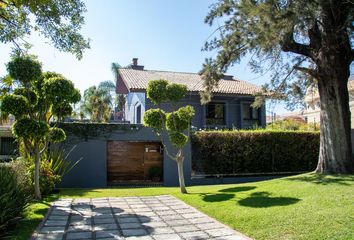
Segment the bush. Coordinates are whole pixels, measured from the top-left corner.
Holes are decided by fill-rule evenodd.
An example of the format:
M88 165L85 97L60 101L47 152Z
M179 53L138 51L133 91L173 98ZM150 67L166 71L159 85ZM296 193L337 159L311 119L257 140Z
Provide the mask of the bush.
M162 168L158 166L154 166L149 169L149 176L151 180L156 181L161 181L162 177Z
M27 205L31 199L30 189L28 187L28 180L25 173L25 166L21 163L17 161L10 163L0 163L0 238L4 236L9 233L10 228L17 223L21 216Z
M40 186L41 192L43 196L53 193L55 187L61 180L61 179L60 175L56 174L51 167L50 162L46 159L42 160L41 159L40 168ZM28 174L30 174L30 176L29 176L32 189L34 189L34 169L35 171L34 161L32 160L33 161L28 161Z
M213 131L209 132L199 132L192 134L192 167L194 172L198 174L227 174L270 173L292 172L313 171L317 164L319 149L319 132L280 131Z

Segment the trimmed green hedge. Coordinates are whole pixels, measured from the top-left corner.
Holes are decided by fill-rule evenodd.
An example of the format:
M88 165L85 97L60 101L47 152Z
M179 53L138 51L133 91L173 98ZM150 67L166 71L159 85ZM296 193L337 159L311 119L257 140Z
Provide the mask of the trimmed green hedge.
M192 135L192 169L195 174L224 174L277 173L292 172L313 171L316 167L319 150L319 132L285 131L259 131L215 131L197 132Z

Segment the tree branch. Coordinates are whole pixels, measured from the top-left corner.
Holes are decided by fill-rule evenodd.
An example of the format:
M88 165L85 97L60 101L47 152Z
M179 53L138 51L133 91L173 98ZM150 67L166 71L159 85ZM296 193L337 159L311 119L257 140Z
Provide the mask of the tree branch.
M284 39L283 44L282 42L281 49L285 52L291 52L302 55L308 57L312 59L312 56L310 46L303 44L298 43L294 40L293 35L293 30L292 32L287 34Z
M306 67L294 66L293 68L296 70L300 71L312 76L313 77L317 79L318 79L318 72L316 70L307 68Z

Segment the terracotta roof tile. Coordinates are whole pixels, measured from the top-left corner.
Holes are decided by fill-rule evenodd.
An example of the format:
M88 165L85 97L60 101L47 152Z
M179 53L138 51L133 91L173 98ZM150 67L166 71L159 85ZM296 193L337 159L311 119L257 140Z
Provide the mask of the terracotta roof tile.
M200 75L195 73L173 72L164 71L146 70L137 70L129 68L119 68L119 73L125 83L127 87L130 91L135 91L144 90L147 88L149 81L153 80L164 79L170 82L175 83L182 84L186 85L189 91L195 92L199 92L204 90L203 85L203 81ZM260 87L255 85L238 79L228 80L221 79L217 88L214 89L214 93L236 94L249 95L253 95L261 91Z

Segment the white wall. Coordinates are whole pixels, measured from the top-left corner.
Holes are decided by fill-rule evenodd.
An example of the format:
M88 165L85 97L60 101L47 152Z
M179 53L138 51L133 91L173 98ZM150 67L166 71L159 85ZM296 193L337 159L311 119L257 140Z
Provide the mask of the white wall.
M125 107L125 115L126 121L129 121L134 124L137 123L137 113L136 115L137 108L140 104L141 106L141 119L142 121L145 110L145 93L129 93L127 97L127 99Z

